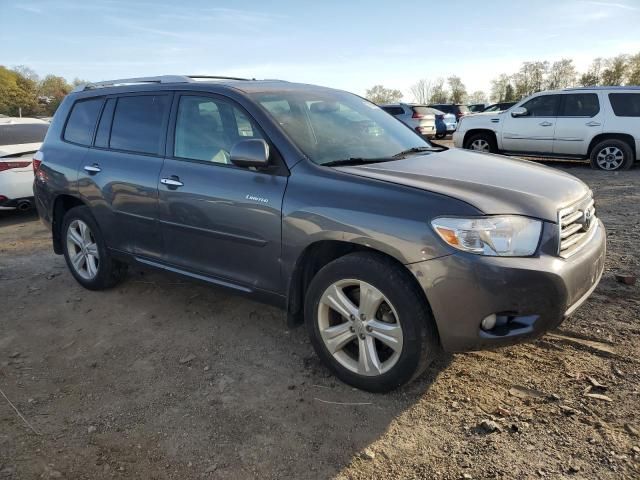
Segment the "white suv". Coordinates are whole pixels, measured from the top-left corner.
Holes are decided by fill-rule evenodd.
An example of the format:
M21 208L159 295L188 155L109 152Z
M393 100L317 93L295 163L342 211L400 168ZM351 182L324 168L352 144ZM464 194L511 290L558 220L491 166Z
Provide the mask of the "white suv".
M585 87L537 93L517 103L506 111L496 114L479 114L462 117L453 138L455 147L499 153L527 156L590 159L593 168L608 170L622 170L630 168L635 160L640 160L640 87Z

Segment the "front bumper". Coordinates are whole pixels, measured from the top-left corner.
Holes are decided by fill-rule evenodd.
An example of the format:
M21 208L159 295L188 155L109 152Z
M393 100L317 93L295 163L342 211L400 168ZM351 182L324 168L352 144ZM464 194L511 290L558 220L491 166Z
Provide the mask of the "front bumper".
M598 283L603 272L606 249L606 232L599 219L597 228L592 239L579 252L567 259L542 253L537 257L518 258L480 256L461 252L407 266L423 288L434 315L443 349L452 352L475 350L518 343L526 339L534 338L557 326L586 300ZM480 328L482 320L492 314L496 314L509 319L509 324L488 332Z

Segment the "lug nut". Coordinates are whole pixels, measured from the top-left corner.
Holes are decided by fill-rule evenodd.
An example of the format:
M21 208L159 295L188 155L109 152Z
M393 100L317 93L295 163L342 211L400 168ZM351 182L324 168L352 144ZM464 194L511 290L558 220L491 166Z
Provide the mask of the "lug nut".
M367 326L366 328L367 332L372 332L372 328L371 326Z
M361 334L360 337L360 339L364 340L365 339L365 335L363 334Z
M360 319L364 321L366 318L367 317L363 314L360 314Z
M352 313L349 317L351 321L355 320L355 317Z
M352 333L355 332L355 328L352 326L351 325L350 330Z

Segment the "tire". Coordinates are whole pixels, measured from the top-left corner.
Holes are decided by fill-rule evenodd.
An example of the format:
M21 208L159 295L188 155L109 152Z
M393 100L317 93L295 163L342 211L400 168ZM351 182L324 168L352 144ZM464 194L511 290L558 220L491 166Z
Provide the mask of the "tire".
M423 295L408 272L383 255L359 252L344 256L323 267L312 280L305 299L305 318L311 342L318 356L340 380L355 387L372 392L387 392L408 382L420 375L437 356L440 351L436 327ZM372 301L369 309L358 300L361 291L369 291L368 299L379 299L379 293L383 296L382 302ZM344 315L328 305L337 305ZM385 344L380 339L381 331L385 333ZM330 350L327 341L337 347ZM330 300L339 298L340 302L336 304ZM365 321L360 320L360 313L365 316ZM350 320L347 312L354 312ZM328 328L333 329L329 335Z
M467 149L489 153L498 153L498 149L495 137L493 135L486 133L478 133L472 135L464 141L464 148ZM482 145L486 145L485 149L478 148Z
M441 133L443 134L436 134L435 137L437 139L441 139L445 138L447 134L445 133Z
M614 139L608 139L600 142L593 147L590 157L591 166L595 169L607 171L611 171L628 170L632 165L634 161L633 149L625 141Z
M88 207L84 206L79 206L68 211L64 217L61 235L61 240L63 248L63 253L69 269L78 283L89 290L100 290L109 288L114 286L122 280L126 274L127 265L113 259L105 245L103 237L97 224Z

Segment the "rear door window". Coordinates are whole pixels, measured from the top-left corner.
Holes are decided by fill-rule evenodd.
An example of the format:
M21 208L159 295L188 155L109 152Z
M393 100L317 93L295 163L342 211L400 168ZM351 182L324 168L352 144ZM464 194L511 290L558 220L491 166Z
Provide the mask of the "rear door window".
M640 117L640 93L610 93L608 96L615 115L619 117Z
M557 117L560 95L541 95L530 100L521 106L527 109L527 115L523 117L515 117L515 118L538 117Z
M600 108L597 94L589 93L591 94L567 94L563 96L564 102L560 116L567 117L592 117L598 114L600 110Z
M101 107L103 102L103 98L94 98L94 99L78 101L74 104L66 125L64 135L64 140L74 143L87 146L91 144L94 130Z
M109 144L110 148L145 154L161 154L160 150L164 140L164 126L168 111L169 95L142 95L140 96L128 96L118 98L114 114Z

